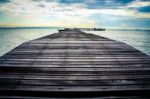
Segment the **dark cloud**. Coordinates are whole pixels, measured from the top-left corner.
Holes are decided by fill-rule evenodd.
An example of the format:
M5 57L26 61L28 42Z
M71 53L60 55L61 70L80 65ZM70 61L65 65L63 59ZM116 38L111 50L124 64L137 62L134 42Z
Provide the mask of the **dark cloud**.
M85 0L59 0L59 2L64 3L84 3Z
M75 4L73 3L80 4L84 4L89 8L93 9L102 8L117 8L121 6L125 6L130 3L136 0L95 0L92 2L89 1L88 3L88 0L59 0L60 3L69 4Z
M145 6L143 7L138 8L136 9L140 12L143 12L150 13L150 6Z
M133 1L136 1L134 0L113 0L117 3L123 4L127 4Z
M64 4L83 4L87 6L89 8L115 8L119 6L123 6L127 5L127 4L132 2L136 0L93 0L93 2L89 0L43 0L44 1L48 2L52 2L53 1L58 2ZM33 0L34 1L38 2L42 1L42 0Z
M129 3L133 1L134 1L136 0L95 0L95 4L96 3L99 4L99 5L108 3L110 1L110 5L111 3L116 4L114 3L121 4L125 4ZM87 0L58 0L62 3L85 3L89 1ZM90 3L94 3L94 2L88 2Z
M42 8L44 8L46 6L42 4L37 5Z
M142 1L150 1L150 0L139 0Z
M10 2L10 0L0 0L0 3L6 3Z
M34 1L43 1L50 2L54 2L56 0L31 0Z
M41 1L39 0L31 0L34 1Z
M96 0L96 2L91 2L93 3L89 2L90 3L87 2L86 4L88 8L97 9L106 9L104 8L116 9L116 8L125 6L132 2L134 0Z

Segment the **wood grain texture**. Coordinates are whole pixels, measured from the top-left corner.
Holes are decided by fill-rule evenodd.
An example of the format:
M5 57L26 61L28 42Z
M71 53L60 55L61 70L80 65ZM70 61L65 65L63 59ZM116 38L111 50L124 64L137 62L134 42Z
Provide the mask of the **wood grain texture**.
M3 97L16 97L16 98L20 97L24 98L29 97L34 97L38 98L47 96L52 96L57 97L57 93L69 96L67 93L77 93L75 97L79 97L86 93L94 95L93 92L98 93L101 98L114 99L124 98L128 98L137 97L135 98L146 97L142 94L141 96L135 96L135 91L138 93L142 92L146 92L150 91L150 57L141 52L134 48L124 43L113 40L103 37L98 36L93 34L85 33L80 31L72 30L73 31L52 34L35 40L24 43L17 47L12 50L0 58L0 98ZM55 93L54 95L49 95L48 92ZM25 94L25 92L29 94Z

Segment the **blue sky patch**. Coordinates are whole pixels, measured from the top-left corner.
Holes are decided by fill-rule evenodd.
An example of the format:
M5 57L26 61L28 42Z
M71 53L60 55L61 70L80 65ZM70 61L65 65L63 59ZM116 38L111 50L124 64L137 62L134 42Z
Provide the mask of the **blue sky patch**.
M150 13L150 6L144 6L146 7L141 7L137 9L139 12L143 12Z

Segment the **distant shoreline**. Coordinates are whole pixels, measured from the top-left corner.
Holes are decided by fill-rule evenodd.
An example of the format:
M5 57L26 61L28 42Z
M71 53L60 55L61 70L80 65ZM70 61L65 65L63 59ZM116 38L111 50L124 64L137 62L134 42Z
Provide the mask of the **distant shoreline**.
M40 29L51 28L61 29L66 27L0 27L0 29L38 29L36 28ZM150 29L117 29L105 28L107 30L123 30L127 31L125 30L136 31L134 30L139 31L150 31ZM88 28L87 27L87 29L88 29Z
M62 28L60 27L0 27L0 29L23 29L36 28Z

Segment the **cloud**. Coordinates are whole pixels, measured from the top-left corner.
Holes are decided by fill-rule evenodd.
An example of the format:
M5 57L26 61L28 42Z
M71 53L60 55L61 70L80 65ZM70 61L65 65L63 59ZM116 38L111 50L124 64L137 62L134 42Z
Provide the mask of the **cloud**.
M139 7L150 6L150 1L147 0L145 1L136 0L134 1L127 6L127 7L131 7L135 8Z
M146 6L142 7L136 9L140 12L150 13L150 6Z
M96 23L92 20L89 20L88 17L90 15L85 14L81 14L80 11L81 10L85 8L84 5L80 4L75 4L69 5L65 4L61 4L57 2L52 2L42 1L34 2L31 0L22 1L18 0L14 0L11 2L1 6L0 9L3 12L7 12L7 16L16 19L14 18L18 18L18 22L19 20L21 25L22 24L26 25L30 23L35 26L35 24L39 24L43 26L52 25L56 25L51 23L58 23L57 25L61 26L67 24L71 26L94 26L95 24ZM17 21L16 24L14 25L17 25Z
M103 1L105 0L100 1L94 0L86 0L86 2L106 2L107 1L112 2L125 3L125 4L129 3L129 4L127 6L119 8L108 8L110 7L102 8L97 8L93 9L88 7L90 6L85 3L74 3L68 4L60 3L60 1L63 2L78 2L80 1L85 2L84 0L47 0L29 0L23 1L17 0L13 0L13 2L2 5L1 10L4 10L16 14L14 15L22 14L26 14L28 15L33 14L45 16L60 18L70 18L74 17L79 18L87 18L93 14L98 13L110 15L122 16L127 17L125 16L131 17L146 18L150 18L149 13L142 13L147 7L146 8L134 9L130 9L130 7L142 7L149 4L150 2L138 1L136 1L131 2L132 0L109 0Z
M3 3L1 4L6 3L10 2L10 0L0 0L0 4Z
M46 5L40 4L37 6L44 8L45 6Z
M148 8L141 8L149 4L149 2L147 1L119 0L23 0L25 1L19 0L11 0L11 2L8 2L0 6L0 13L5 12L6 15L8 19L18 19L15 25L19 25L19 23L22 25L31 25L35 26L39 25L46 26L56 25L61 26L79 26L94 27L97 23L91 16L96 14L99 15L106 15L110 17L102 17L104 18L108 18L113 16L122 17L142 18L150 18L150 13L144 12L146 11L144 10ZM8 23L13 23L13 20Z

